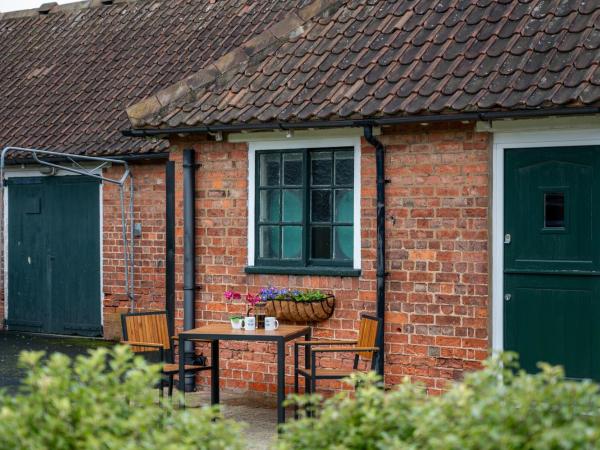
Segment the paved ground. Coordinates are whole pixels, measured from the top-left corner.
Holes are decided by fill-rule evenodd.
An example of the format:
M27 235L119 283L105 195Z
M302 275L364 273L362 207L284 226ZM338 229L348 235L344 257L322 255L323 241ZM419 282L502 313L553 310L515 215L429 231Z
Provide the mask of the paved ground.
M277 428L276 424L277 420L276 405L275 399L267 399L263 397L253 396L249 396L248 393L221 393L221 400L222 410L225 417L236 421L243 424L245 427L243 434L249 450L265 450L271 448L277 436ZM207 392L186 393L186 406L193 407L210 404L210 394ZM288 411L288 418L292 416L290 411Z
M102 346L113 345L106 341L95 339L64 337L11 332L0 332L0 388L4 388L11 392L16 392L22 374L17 365L18 356L21 351L28 350L45 351L49 353L60 352L73 357L85 353L90 349ZM267 399L260 397L250 396L246 393L222 393L222 405L224 416L245 424L246 430L244 434L248 443L248 449L255 450L269 449L276 436L276 412L274 399ZM210 395L206 392L186 393L186 405L191 408L210 404Z
M73 337L51 336L35 334L11 332L0 332L0 388L5 388L10 392L16 391L22 375L21 370L17 368L18 357L21 351L27 350L44 351L51 353L58 352L66 354L72 357L78 355L87 353L89 349L101 346L106 346L113 345L109 342L97 339Z

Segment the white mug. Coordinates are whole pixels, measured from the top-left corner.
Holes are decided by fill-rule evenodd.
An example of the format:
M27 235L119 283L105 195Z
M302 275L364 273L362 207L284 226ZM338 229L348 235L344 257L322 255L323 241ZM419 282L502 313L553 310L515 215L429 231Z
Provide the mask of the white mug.
M255 317L251 316L249 316L244 318L244 329L247 330L255 330L256 328L256 321Z
M242 318L238 318L240 319L232 319L230 320L232 328L235 329L240 329L242 328L244 323L244 319Z
M268 330L275 330L279 327L279 323L277 319L274 317L266 317L265 320L265 329Z

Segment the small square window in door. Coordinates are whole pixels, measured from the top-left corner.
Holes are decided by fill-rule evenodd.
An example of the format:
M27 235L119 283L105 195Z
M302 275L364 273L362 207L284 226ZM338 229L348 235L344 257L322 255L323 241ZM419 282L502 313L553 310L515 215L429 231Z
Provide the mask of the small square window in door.
M544 195L544 228L548 229L565 228L565 196L564 192L546 192Z

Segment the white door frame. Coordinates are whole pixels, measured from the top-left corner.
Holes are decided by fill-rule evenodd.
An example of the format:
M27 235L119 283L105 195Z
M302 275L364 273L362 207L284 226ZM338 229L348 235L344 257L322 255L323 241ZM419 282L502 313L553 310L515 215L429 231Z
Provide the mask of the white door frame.
M504 304L503 295L504 269L503 265L504 259L504 158L506 149L515 148L600 145L600 116L574 118L556 118L516 121L508 121L491 124L485 123L477 123L477 131L493 132L492 165L492 229L491 233L492 259L491 276L492 280L491 339L491 347L493 351L501 351L504 347L503 322L504 316L503 312Z

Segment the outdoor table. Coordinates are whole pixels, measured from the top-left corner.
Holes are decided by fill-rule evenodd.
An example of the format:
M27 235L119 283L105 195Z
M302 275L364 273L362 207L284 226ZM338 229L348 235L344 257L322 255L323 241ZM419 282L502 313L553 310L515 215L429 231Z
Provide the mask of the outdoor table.
M233 329L229 323L214 323L201 327L184 331L179 334L179 349L183 349L185 340L204 340L211 341L211 404L219 404L219 340L249 341L269 341L277 343L277 407L278 423L285 423L285 409L283 405L285 398L285 342L304 336L306 340L310 340L311 334L311 328L307 326L281 325L276 330L254 329L256 330ZM185 380L184 371L185 358L179 356L179 388L183 393Z

